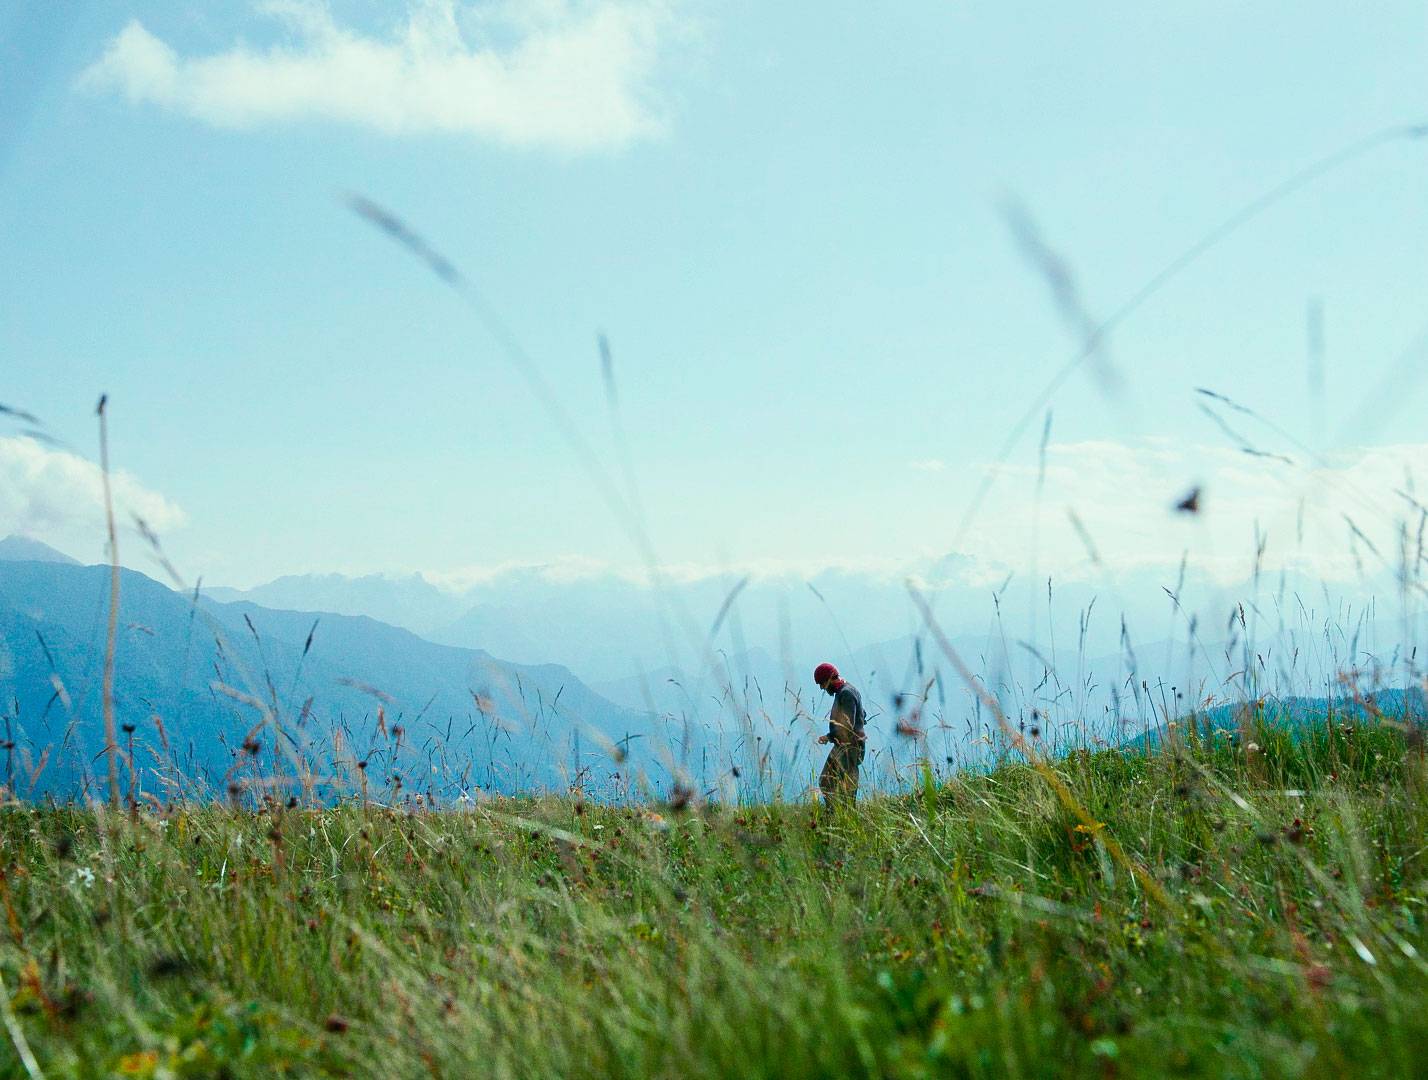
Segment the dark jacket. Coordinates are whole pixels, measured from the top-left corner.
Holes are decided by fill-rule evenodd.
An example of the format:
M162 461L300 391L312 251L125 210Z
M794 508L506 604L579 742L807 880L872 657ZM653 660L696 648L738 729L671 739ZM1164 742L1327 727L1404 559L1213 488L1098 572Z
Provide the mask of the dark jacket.
M850 684L846 683L836 691L830 716L829 736L832 741L839 744L862 743L865 738L864 730L866 715L859 691Z

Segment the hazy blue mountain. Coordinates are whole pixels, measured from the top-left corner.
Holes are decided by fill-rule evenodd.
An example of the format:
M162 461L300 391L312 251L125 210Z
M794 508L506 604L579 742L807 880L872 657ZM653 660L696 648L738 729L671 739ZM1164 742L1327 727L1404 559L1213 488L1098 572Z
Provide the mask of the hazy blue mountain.
M1117 744L1206 696L1230 700L1246 666L1243 645L1190 648L1183 638L1097 656L1076 637L1046 635L1025 643L999 621L952 641L978 682L966 684L926 635L909 634L849 650L837 624L813 634L796 622L788 633L759 621L775 585L750 584L751 607L732 606L697 663L650 665L650 673L589 686L563 666L496 659L500 652L433 642L365 615L323 614L181 595L136 572L124 571L116 673L117 720L132 727L144 790L156 794L162 770L222 793L235 777L250 780L304 763L328 793L361 787L390 799L395 775L405 790L447 798L474 788L508 791L565 786L576 774L602 790L639 771L666 787L677 762L702 791L795 794L813 781L824 752L815 743L828 703L809 681L812 663L832 658L863 691L870 715L870 781L895 785L918 760L963 764L1006 745L981 692L994 697L1011 724L1057 748L1089 743ZM12 747L0 762L19 790L67 794L91 785L104 766L100 691L107 612L107 567L27 559L0 561L0 697ZM523 636L528 657L554 656L581 634L599 636L581 655L659 655L630 628L641 621L660 627L653 594L615 580L571 585L539 576L508 593L530 602L500 606L491 585L477 610L498 641ZM1258 633L1251 653L1262 692L1314 695L1352 659L1393 667L1394 653L1374 659L1374 623L1359 619L1324 631L1307 622ZM330 579L289 579L332 608L359 596L416 611L439 591L422 579ZM819 611L857 598L854 584L825 581L802 592ZM280 721L282 744L269 729L258 732L259 762L249 761L241 747L267 708ZM730 588L704 581L683 598L721 607ZM958 593L941 593L948 624L968 621L952 607ZM9 544L6 551L45 555L32 546ZM629 762L612 760L616 744L629 749Z
M816 660L832 659L861 692L868 713L867 737L876 782L895 785L898 774L925 758L940 767L965 760L985 718L977 702L941 656L935 655L927 644L909 636L865 647L848 654L831 653L797 666L792 659L776 659L760 647L733 654L716 651L697 676L668 666L643 675L594 685L602 695L629 707L651 710L673 722L712 726L725 733L751 732L793 775L801 764L819 764L824 751L812 741L825 730L831 699L811 681ZM953 644L981 672L994 656L984 639L960 639Z
M812 778L822 751L812 746L826 706L808 680L813 663L831 658L862 690L874 719L877 751L893 772L920 756L941 764L1004 749L1006 741L984 696L990 695L1015 730L1036 733L1053 752L1081 745L1117 745L1179 709L1236 699L1248 692L1316 696L1348 669L1392 668L1403 633L1398 621L1291 574L1230 587L1190 571L1166 580L1164 568L1069 582L1022 579L977 580L967 558L951 554L908 569L976 683L968 684L934 645L907 593L905 574L829 569L806 579L795 574L678 576L657 590L627 576L582 566L529 566L501 569L455 590L418 576L351 578L334 575L293 576L242 594L214 590L215 598L384 617L432 641L535 668L553 659L575 671L596 693L628 711L658 716L702 784L748 770L748 760L769 762L767 773L788 791ZM291 641L301 627L285 627Z
M484 642L516 661L534 663L558 655L552 651L561 648L567 635L564 630L541 630L555 626L570 626L571 613L536 604L518 605L483 602L468 608L456 619L444 625L434 628L430 636L434 640L457 645ZM585 669L578 655L572 663Z
M211 598L222 601L245 600L268 608L367 616L426 636L458 618L468 607L462 598L430 583L420 574L393 576L377 574L353 577L333 573L286 576L250 589L209 588L205 591Z
M871 714L889 710L896 696L919 693L926 680L919 677L919 670L929 678L947 665L927 644L909 636L843 653L818 654L800 663L791 658L777 659L761 646L730 654L717 649L698 675L670 666L625 678L591 684L603 696L622 705L676 715L736 709L770 709L782 702L826 709L826 700L812 681L812 668L825 659L836 661L844 676L860 687ZM982 640L959 639L956 644L980 670L985 657Z
M590 786L605 790L642 770L661 789L671 778L662 764L675 736L651 716L614 705L594 693L563 667L510 665L481 651L438 645L364 616L319 615L185 597L135 571L123 571L114 696L118 723L131 726L144 791L162 795L160 775L164 770L220 793L234 780L271 775L275 759L290 773L294 756L311 768L326 793L366 786L390 799L394 775L407 793L430 793L446 800L476 788L504 791L562 787L573 778L578 761ZM104 774L101 681L107 619L108 569L32 561L0 562L0 695L13 752L0 759L19 791L36 793L73 794ZM266 708L281 723L281 743L263 722ZM630 759L621 765L611 755L617 743L629 748ZM241 747L256 728L257 760Z
M738 591L713 644L735 654L757 647L780 656L785 650L800 658L846 652L846 640L858 648L903 635L915 624L902 578L829 569L807 580L795 574L743 577L731 573L670 580L659 590L626 575L597 569L534 565L502 569L461 588L438 587L418 576L299 575L247 590L209 589L210 596L224 600L244 599L270 607L370 615L442 643L487 650L518 663L560 661L590 680L613 681L665 666L699 670L707 634L730 595ZM944 579L955 560L943 559L934 568L939 577L927 586L947 616L949 633L960 636L985 627L993 613L992 588ZM1067 609L1093 594L1068 586L1064 598Z
M487 650L518 663L539 664L559 660L582 671L601 670L603 661L590 662L592 650L602 657L608 646L629 638L631 627L625 616L628 605L615 597L625 589L590 588L586 583L551 588L538 568L522 568L500 575L498 579L465 588L440 588L418 574L349 576L335 573L291 575L248 589L209 587L206 595L220 601L249 601L270 608L369 616L443 644ZM632 659L616 646L614 666L631 668Z
M132 725L144 791L155 793L164 769L221 794L235 778L250 780L274 772L273 757L290 773L294 755L320 779L324 791L352 790L363 782L388 799L394 774L408 793L430 791L443 799L476 787L507 791L565 786L581 767L589 786L606 791L637 770L665 789L676 763L705 794L797 793L813 782L825 752L813 741L822 730L828 702L808 681L805 669L756 649L720 658L684 708L661 690L653 713L641 697L613 704L561 666L509 663L481 650L436 644L368 617L291 611L182 595L136 572L125 570L116 659L116 705L119 723ZM108 569L32 562L0 563L0 688L16 748L6 763L19 790L28 792L27 772L38 769L33 791L70 794L104 777L101 682L107 614ZM895 783L898 771L933 749L928 743L895 735L891 691L879 688L880 670L869 666L865 686L872 719L870 782ZM258 762L244 756L243 741L263 720L265 707L281 721L283 743L268 729L258 731ZM866 653L866 662L890 665L891 645ZM915 649L895 662L912 672ZM612 760L617 744L629 752L629 762Z
M443 644L481 650L518 664L561 663L629 708L647 709L650 686L657 712L688 712L682 694L707 703L727 680L709 675L711 649L731 657L778 657L735 669L778 697L785 681L804 686L804 670L823 658L836 659L884 703L895 693L921 692L929 671L951 669L935 652L906 587L911 578L968 665L1010 710L1032 724L1032 711L1058 711L1057 723L1109 725L1125 710L1136 724L1153 715L1139 684L1190 700L1233 698L1245 689L1226 681L1247 668L1240 646L1247 635L1254 642L1254 669L1261 691L1314 696L1342 669L1367 665L1370 654L1388 662L1403 637L1402 620L1350 590L1334 592L1297 572L1226 585L1200 571L1147 567L1068 580L994 575L964 555L952 553L881 570L832 568L811 574L670 573L658 589L638 577L586 565L530 565L493 569L458 588L415 575L352 578L330 574L287 577L246 592L211 590L217 600L245 599L267 607L369 615ZM958 724L971 711L970 690L947 679L935 686ZM1238 642L1234 657L1216 657L1201 642Z
M639 578L587 566L537 565L497 569L462 587L440 586L418 575L350 577L330 574L290 576L247 591L210 590L217 600L245 599L269 607L369 615L445 644L483 649L520 664L559 661L593 682L611 683L665 668L697 673L707 666L706 644L736 655L759 648L776 657L791 654L800 670L818 657L857 654L879 642L912 642L922 623L909 598L905 582L913 576L949 637L1016 657L1022 638L1049 655L1055 642L1062 657L1081 648L1086 655L1104 656L1118 649L1124 616L1136 641L1162 639L1186 622L1164 591L1177 587L1185 610L1203 609L1205 625L1219 625L1247 590L1227 590L1191 575L1184 581L1166 579L1160 569L1120 575L1116 580L977 579L971 559L952 554L886 572L830 568L807 577L794 573L671 575L658 590ZM705 641L718 620L717 641ZM722 621L718 615L732 595L733 600Z
M0 561L34 561L78 565L78 561L39 541L16 535L12 535L0 540Z

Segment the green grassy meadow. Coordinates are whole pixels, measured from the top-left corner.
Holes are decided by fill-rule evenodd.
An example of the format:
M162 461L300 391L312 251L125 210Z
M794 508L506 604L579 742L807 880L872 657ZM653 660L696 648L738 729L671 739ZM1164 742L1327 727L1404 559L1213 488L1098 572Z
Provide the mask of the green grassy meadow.
M437 814L359 806L251 811L201 804L125 813L12 804L0 812L0 973L4 979L0 1075L62 1077L138 1076L741 1077L772 1076L1411 1076L1428 1041L1428 812L1425 761L1417 734L1390 723L1323 727L1304 739L1269 730L1164 749L1078 753L1050 765L1064 792L1027 763L925 784L909 795L865 798L853 812L827 816L810 806L616 808L567 798L488 801Z

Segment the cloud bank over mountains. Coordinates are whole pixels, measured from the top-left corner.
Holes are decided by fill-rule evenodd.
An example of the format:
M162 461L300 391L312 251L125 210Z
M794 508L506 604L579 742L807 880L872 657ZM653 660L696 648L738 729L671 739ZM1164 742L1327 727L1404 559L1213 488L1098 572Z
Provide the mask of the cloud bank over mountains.
M443 644L482 649L517 663L560 662L596 682L628 679L665 668L704 672L715 654L761 649L798 678L810 657L839 657L891 641L905 653L921 627L907 584L925 593L947 632L973 648L997 638L997 655L1025 657L1071 643L1091 656L1118 651L1123 620L1133 644L1183 636L1193 617L1208 644L1224 639L1228 613L1242 602L1272 611L1292 601L1314 620L1332 609L1337 620L1377 596L1381 607L1400 605L1399 569L1423 562L1428 516L1413 481L1428 465L1428 444L1376 447L1335 456L1262 454L1161 439L1050 444L1042 464L1007 466L958 551L925 550L949 529L882 525L890 540L886 554L839 560L770 557L720 568L682 561L662 566L659 588L638 565L613 565L581 555L545 562L506 561L426 573L373 574L325 572L284 576L245 591L205 587L217 599L245 599L273 608L370 616ZM101 476L92 462L24 437L0 438L0 533L19 532L98 562L103 538ZM163 534L186 523L183 508L130 475L115 473L120 521L138 513ZM128 565L153 571L139 545L120 546ZM1176 512L1175 504L1191 488L1200 488L1197 514ZM188 581L209 575L176 558Z
M48 446L26 436L0 436L0 535L19 534L43 539L75 551L97 551L102 544L105 532L102 473L96 464L70 451ZM136 515L160 532L178 528L187 523L187 515L178 504L123 470L115 470L111 478L117 520L126 528Z
M1043 464L1011 464L996 470L989 496L951 555L947 550L963 500L948 501L940 518L863 523L885 538L886 548L876 553L777 553L715 565L677 557L660 565L661 578L682 586L707 581L815 580L820 575L849 575L901 586L908 578L929 590L960 583L986 591L1013 576L1120 587L1142 571L1173 577L1181 562L1208 579L1229 586L1253 572L1302 571L1341 585L1395 573L1428 519L1428 494L1415 478L1428 475L1428 443L1359 448L1320 456L1253 455L1234 448L1188 443L1161 436L1134 441L1100 440L1049 444ZM72 551L93 550L102 540L102 478L97 465L72 451L16 435L0 437L0 533L22 533ZM421 568L430 591L460 595L492 583L517 581L548 590L608 578L643 586L650 574L636 559L620 565L574 552L558 560L520 560ZM113 472L116 508L123 526L136 514L162 535L188 524L188 516L175 500L120 468ZM399 575L416 569L395 550L385 561ZM1192 491L1198 492L1196 513L1176 512L1176 504ZM313 568L363 578L364 571L344 564ZM208 566L184 566L190 577L209 576ZM948 482L945 471L927 481L934 487ZM854 537L850 548L866 549L863 537ZM279 567L286 561L279 551L268 559ZM261 568L248 579L264 580Z
M1417 490L1415 478L1428 477L1428 443L1359 447L1320 453L1298 446L1267 451L1159 436L1130 440L1104 439L1050 443L1039 460L1001 465L971 465L959 471L991 479L989 492L958 544L992 578L997 569L1064 580L1115 582L1124 575L1155 568L1174 570L1183 561L1210 579L1227 585L1244 579L1257 564L1262 571L1301 570L1341 585L1397 570L1401 535L1416 536L1428 494ZM952 483L959 470L953 462L926 458L908 464L931 491ZM1176 509L1193 491L1196 495L1194 513ZM945 534L957 535L959 520L955 518Z
M423 577L307 575L284 578L248 591L208 589L217 600L244 599L270 607L369 615L447 645L484 649L516 663L561 662L596 684L704 672L726 659L761 652L760 672L801 687L816 660L876 656L876 667L903 675L915 666L916 638L930 641L908 593L907 577L837 569L816 574L749 577L721 574L667 583L657 590L619 573L547 578L540 567L513 568L458 592L439 589ZM1290 571L1226 585L1190 568L1149 567L1100 581L1017 576L990 585L964 573L971 564L960 555L922 565L918 586L942 627L977 671L1010 664L1034 684L1045 664L1074 672L1079 658L1114 656L1128 647L1162 664L1168 642L1195 639L1202 650L1238 635L1229 625L1242 604L1262 636L1287 627L1318 634L1327 621L1350 630L1373 596L1379 597L1379 615L1394 613L1392 583L1328 588L1316 576Z
M284 41L260 49L242 41L211 55L185 55L136 20L129 23L81 78L82 86L121 94L131 103L157 106L220 127L246 127L301 120L333 121L396 135L440 133L475 137L508 145L580 152L619 147L658 134L663 126L654 78L677 22L669 5L659 0L593 0L589 2L507 3L475 9L447 0L412 0L402 25L386 36L339 24L327 5L313 0L284 0L259 7L284 29Z

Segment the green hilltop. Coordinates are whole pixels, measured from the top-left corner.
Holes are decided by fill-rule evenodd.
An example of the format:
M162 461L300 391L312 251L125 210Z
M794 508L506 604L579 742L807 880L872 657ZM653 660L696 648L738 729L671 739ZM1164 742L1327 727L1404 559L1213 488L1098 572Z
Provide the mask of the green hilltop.
M1428 812L1423 744L1415 731L1363 723L1296 737L1268 728L1252 750L1219 738L1169 751L1105 751L928 782L911 795L876 797L832 818L807 805L617 807L568 798L482 799L457 812L427 813L357 806L250 813L184 802L134 814L11 806L0 817L5 864L0 969L8 1037L0 1045L0 1074L57 1076L1044 1077L1082 1076L1393 1077L1417 1074L1428 1029Z

